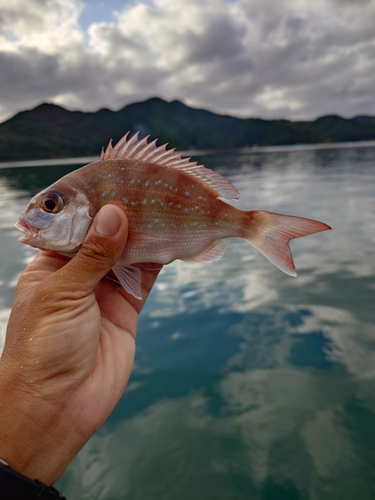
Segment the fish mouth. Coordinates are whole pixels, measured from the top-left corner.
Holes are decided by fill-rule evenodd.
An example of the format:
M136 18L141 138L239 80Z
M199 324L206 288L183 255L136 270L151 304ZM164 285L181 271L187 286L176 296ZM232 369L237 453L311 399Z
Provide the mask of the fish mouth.
M15 227L23 233L25 234L19 238L18 239L19 242L24 243L28 243L28 242L37 238L39 231L39 229L33 228L21 219L16 222Z

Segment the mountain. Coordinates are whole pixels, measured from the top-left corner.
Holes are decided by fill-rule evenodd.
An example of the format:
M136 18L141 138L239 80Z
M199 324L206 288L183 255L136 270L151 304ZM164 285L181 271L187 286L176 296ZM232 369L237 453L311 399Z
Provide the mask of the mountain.
M19 160L87 156L98 155L102 146L106 146L110 137L116 142L128 129L132 132L141 131L141 136L149 135L153 138L159 138L159 144L168 142L179 150L196 149L226 149L257 145L276 145L367 140L375 139L375 117L363 116L347 119L334 115L321 117L313 121L267 120L255 118L246 119L213 113L207 110L191 108L177 100L167 102L159 98L153 98L128 105L116 112L108 109L102 109L96 112L69 111L55 104L43 104L31 110L20 112L10 119L0 124L0 160Z

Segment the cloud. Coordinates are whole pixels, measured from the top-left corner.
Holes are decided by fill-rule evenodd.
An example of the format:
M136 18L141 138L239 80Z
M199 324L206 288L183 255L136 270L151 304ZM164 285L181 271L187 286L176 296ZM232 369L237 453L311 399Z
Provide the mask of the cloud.
M80 26L80 17L85 4L77 0L31 0L25 4L22 0L1 1L2 5L0 20L0 84L2 91L0 115L3 119L22 109L32 107L43 101L52 101L71 108L94 110L104 106L117 109L128 103L157 95L169 99L179 98L191 105L242 116L309 118L330 113L352 116L358 114L375 114L373 91L375 80L375 33L373 29L375 1L309 0L238 0L232 3L225 0L180 1L158 0L147 2L124 3L114 14L115 22L92 22L86 33Z

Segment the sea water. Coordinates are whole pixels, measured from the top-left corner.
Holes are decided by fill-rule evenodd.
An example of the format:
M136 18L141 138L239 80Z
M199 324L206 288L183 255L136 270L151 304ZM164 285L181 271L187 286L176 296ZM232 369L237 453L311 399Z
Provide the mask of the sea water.
M136 361L126 392L102 429L88 442L56 485L71 500L245 500L369 500L375 498L375 144L319 147L262 148L248 151L197 156L198 161L226 176L242 194L237 206L244 209L262 209L317 219L330 224L333 230L292 241L291 245L298 274L296 279L284 275L243 240L233 240L222 260L208 265L178 262L164 268L141 315L138 329ZM13 226L31 196L77 166L62 165L0 169L0 347L3 340L16 282L23 268L36 255L34 250L17 242L18 232Z

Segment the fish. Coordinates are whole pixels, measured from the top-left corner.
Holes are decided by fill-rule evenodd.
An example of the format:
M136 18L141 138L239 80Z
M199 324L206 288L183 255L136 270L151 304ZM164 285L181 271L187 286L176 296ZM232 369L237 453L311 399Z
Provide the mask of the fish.
M142 264L151 263L166 265L177 259L190 262L211 262L221 258L232 238L242 238L259 251L280 270L291 276L297 276L289 245L291 239L331 229L327 224L314 220L262 210L241 211L228 202L240 197L236 188L220 174L183 156L174 149L168 149L168 143L157 147L157 139L149 143L149 136L139 139L139 132L130 137L128 131L114 147L111 139L106 149L102 148L100 159L68 174L33 197L15 225L23 234L18 241L36 248L54 251L72 257L79 251L95 215L104 204L114 204L122 208L129 220L129 233L126 246L120 258L112 268L113 273L126 292L141 300Z

